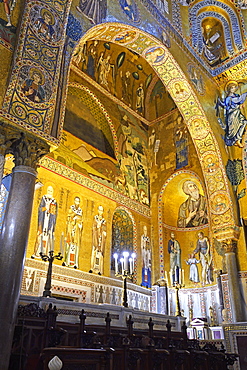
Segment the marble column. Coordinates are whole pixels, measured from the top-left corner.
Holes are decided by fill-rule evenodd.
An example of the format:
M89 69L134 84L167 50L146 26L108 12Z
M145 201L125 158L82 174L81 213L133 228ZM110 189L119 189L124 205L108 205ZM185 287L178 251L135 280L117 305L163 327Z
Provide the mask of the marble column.
M228 240L222 243L226 252L225 253L225 257L226 265L228 276L228 284L230 300L231 304L232 316L233 322L240 322L245 321L242 298L240 288L240 283L238 275L238 271L235 251L237 245L235 240Z
M38 142L34 139L28 138L23 134L20 139L15 141L10 150L15 157L16 166L13 170L10 190L3 223L2 232L0 236L0 292L1 296L0 303L0 358L1 370L7 370L8 367L15 324L16 313L18 306L25 256L30 224L35 183L37 174L36 169L38 159L43 155L44 149L39 147Z
M226 258L226 263L228 275L228 285L232 311L232 317L234 322L240 322L245 321L242 305L243 304L242 299L240 292L240 284L238 275L238 271L236 261L236 254L233 252L228 252L225 254Z

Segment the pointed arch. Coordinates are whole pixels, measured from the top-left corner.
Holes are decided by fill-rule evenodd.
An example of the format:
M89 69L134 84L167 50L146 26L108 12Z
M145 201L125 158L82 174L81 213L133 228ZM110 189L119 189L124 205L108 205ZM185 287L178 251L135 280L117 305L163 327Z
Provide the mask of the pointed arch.
M238 238L238 229L235 224L230 194L218 144L204 111L184 73L170 52L161 42L152 36L136 28L117 23L104 23L91 28L82 38L79 43L78 47L88 40L102 40L114 43L119 44L140 55L150 64L163 83L176 104L187 126L196 149L198 157L202 164L202 169L206 186L209 203L209 208L212 230L214 234L220 239L225 238ZM226 211L220 214L217 213L214 208L217 197L217 184L221 183L221 192L224 196L226 203ZM214 160L218 163L217 171L213 174L207 172L207 165L203 158L209 153L213 153Z
M122 217L131 222L131 226L130 224L128 225L133 227L129 235L132 234L132 241L131 246L129 245L130 248L132 247L132 249L129 249L137 254L137 232L136 223L134 218L131 212L125 207L117 207L114 212L113 214L112 221L112 247L111 256L115 252L121 253L124 249L125 248L121 248L121 244L124 242L124 238L119 238L117 242L118 242L119 246L114 251L114 241L113 239L117 232L121 231L121 226L123 226L120 219L120 222L119 227L116 227L115 232L114 229L115 225L114 224L114 215L119 214L120 218ZM134 282L136 282L137 265L135 260L134 275ZM127 234L124 236L128 237L128 226L127 229ZM127 219L126 218L127 215Z

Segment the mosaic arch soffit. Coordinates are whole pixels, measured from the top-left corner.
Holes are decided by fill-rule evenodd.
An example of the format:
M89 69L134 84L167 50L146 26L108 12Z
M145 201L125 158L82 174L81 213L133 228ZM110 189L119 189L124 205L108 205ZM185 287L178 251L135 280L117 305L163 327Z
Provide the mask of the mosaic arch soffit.
M100 40L114 43L121 45L142 56L152 67L163 83L176 104L185 121L197 151L198 157L201 163L207 191L211 224L214 235L220 239L230 238L234 238L238 237L237 227L234 220L233 209L226 176L224 169L218 144L205 114L196 96L185 75L176 61L167 48L158 40L152 36L136 28L117 23L104 23L93 27L85 33L75 49L74 54L77 50L77 47L89 40ZM218 165L217 170L213 174L207 172L207 168L204 159L210 154ZM224 198L226 205L225 209L220 215L215 212L212 206L220 195ZM221 184L219 195L219 189L216 185Z

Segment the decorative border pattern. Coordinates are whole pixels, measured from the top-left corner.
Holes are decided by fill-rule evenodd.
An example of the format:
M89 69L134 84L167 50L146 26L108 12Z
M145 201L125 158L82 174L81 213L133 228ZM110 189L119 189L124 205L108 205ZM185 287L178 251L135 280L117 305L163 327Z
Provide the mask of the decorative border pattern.
M192 39L192 44L194 48L199 44L199 52L201 52L201 47L202 41L197 39L200 34L201 20L206 17L212 16L212 17L220 19L224 24L224 32L226 40L227 46L228 51L233 55L233 47L231 41L231 36L229 31L229 25L228 21L224 17L219 14L215 12L203 12L202 14L202 9L208 6L214 6L220 8L225 11L228 15L231 21L232 28L232 32L234 39L235 44L239 50L243 50L243 43L241 37L241 27L238 19L235 13L231 7L225 3L214 0L206 0L198 3L191 7L189 13L189 21L191 25ZM200 16L196 17L199 13L200 11Z
M57 311L57 312L59 315L74 316L80 316L81 312L82 311L76 310L62 309L58 308ZM90 311L85 310L84 312L86 316L86 317L90 317L105 318L105 313L96 312ZM119 315L115 314L111 314L110 316L112 320L119 320Z
M228 318L230 322L233 322L233 320L231 306L230 298L229 294L228 279L228 275L225 275L221 276L222 285L222 289L223 295L224 306L228 311Z
M226 325L223 327L224 331L225 343L226 347L226 351L230 353L238 353L237 338L237 336L246 336L247 334L247 325L241 325L236 324L234 325ZM239 360L238 358L237 361L234 365L234 370L241 370Z
M104 196L105 197L122 205L129 209L146 217L151 218L149 207L143 205L125 196L120 193L101 184L78 172L55 160L48 157L44 157L40 162L40 166L61 176L67 179L85 187L86 188Z
M3 108L0 113L3 117L33 133L42 137L52 143L59 144L59 140L51 134L52 130L52 124L57 93L59 86L60 71L63 54L63 48L66 32L69 11L72 0L42 1L37 1L29 0L26 3L22 18L22 22L20 29L11 78L5 96L3 104ZM49 96L46 101L39 103L27 99L19 94L22 79L21 76L23 69L29 70L34 68L44 75L49 86L50 92ZM40 10L45 8L58 24L59 36L53 40L45 40L45 37L38 37L32 26L34 25L33 18L34 8Z

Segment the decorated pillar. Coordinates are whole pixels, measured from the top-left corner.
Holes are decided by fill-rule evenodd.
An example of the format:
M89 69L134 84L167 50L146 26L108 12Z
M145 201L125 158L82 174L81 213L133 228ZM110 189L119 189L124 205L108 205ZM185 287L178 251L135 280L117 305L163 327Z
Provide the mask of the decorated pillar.
M28 239L35 183L37 174L36 172L37 162L42 156L48 152L48 145L41 141L22 134L12 142L8 150L15 156L15 165L12 175L12 180L0 238L0 292L1 296L0 303L0 358L1 370L7 370L9 362L16 315L18 304L22 277L26 247Z
M235 250L236 251L237 244L236 240L229 240L231 239L224 241L223 240L222 245L226 251L225 254L226 265L228 276L228 284L230 300L231 300L232 316L234 322L240 322L245 320L244 315L242 304L242 299L241 295L240 288L238 273Z

